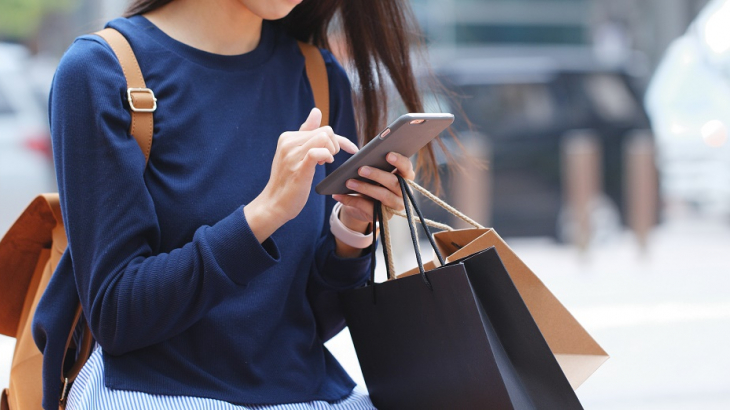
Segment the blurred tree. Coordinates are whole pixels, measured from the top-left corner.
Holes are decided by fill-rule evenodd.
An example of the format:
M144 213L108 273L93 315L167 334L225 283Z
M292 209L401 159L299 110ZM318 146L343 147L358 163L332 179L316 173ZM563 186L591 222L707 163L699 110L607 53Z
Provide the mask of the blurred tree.
M80 4L80 0L0 0L0 38L21 41L26 40L36 34L43 19L46 14L56 12L65 12L73 10Z

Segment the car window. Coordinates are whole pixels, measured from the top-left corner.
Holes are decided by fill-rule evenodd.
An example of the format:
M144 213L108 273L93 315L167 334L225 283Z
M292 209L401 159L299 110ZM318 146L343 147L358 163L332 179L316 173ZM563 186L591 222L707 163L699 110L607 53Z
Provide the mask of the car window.
M556 114L555 102L550 92L548 84L537 83L533 84L498 84L464 87L463 93L464 97L462 103L467 116L478 125L481 130L487 132L499 131L509 128L541 128L553 122Z

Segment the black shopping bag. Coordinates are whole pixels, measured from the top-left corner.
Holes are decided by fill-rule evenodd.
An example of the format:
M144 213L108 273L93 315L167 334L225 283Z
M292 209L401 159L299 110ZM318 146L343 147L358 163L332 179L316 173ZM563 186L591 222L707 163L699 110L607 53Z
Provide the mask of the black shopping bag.
M503 265L496 250L492 247L425 273L416 249L421 273L340 293L340 299L367 386L374 404L381 410L427 409L582 409L579 402ZM404 199L412 195L403 182ZM416 241L414 225L410 223L412 239Z

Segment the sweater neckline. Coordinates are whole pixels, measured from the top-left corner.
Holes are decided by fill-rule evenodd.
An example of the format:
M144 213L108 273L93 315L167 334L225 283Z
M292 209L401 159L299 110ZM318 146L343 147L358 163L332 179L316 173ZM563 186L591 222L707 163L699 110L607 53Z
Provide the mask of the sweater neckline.
M252 51L243 54L233 55L225 55L208 52L185 44L171 37L142 15L136 15L128 18L129 21L141 28L144 33L163 46L169 49L183 58L203 66L215 69L232 71L255 67L265 62L273 53L276 43L272 23L266 20L263 21L261 35L259 43Z

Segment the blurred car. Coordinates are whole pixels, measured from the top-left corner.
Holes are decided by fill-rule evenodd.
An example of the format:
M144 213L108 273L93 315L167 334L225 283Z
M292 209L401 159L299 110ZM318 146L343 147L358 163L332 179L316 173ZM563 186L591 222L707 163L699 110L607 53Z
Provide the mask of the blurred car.
M40 92L28 74L31 69L31 64L28 51L20 45L0 43L0 235L3 235L29 202L38 194L55 190L55 181L52 164L48 123L41 101Z
M730 217L730 145L727 141L730 124L730 0L714 0L706 6L684 35L673 42L667 50L650 83L645 101L657 138L658 161L663 170L662 191L672 205L694 208L702 213Z
M592 217L597 233L606 235L619 231L626 219L624 204L624 142L635 130L649 130L649 122L640 101L641 91L629 66L607 65L599 61L589 48L566 48L481 49L435 59L435 72L446 88L460 96L459 101L465 115L473 124L471 131L463 120L455 122L456 131L466 143L475 135L489 146L488 166L491 177L491 192L485 192L485 201L491 200L491 224L504 236L548 236L563 240L568 231L561 170L561 143L572 130L588 130L598 137L602 151L603 195L596 203Z

